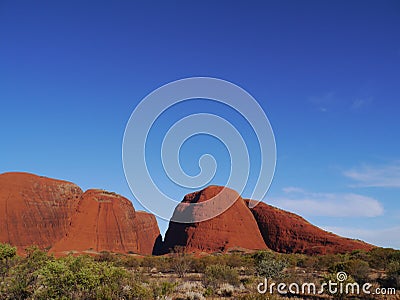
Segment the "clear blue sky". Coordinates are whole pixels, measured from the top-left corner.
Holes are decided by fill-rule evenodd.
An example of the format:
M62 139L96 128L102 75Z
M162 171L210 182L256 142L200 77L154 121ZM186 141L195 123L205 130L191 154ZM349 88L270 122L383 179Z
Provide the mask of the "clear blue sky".
M400 248L400 200L400 5L399 1L268 1L235 3L231 1L168 2L136 3L132 1L0 1L0 172L25 171L75 182L83 188L102 188L117 192L132 199L136 208L141 209L131 194L124 177L121 158L122 137L130 114L142 98L163 84L186 77L207 76L225 79L243 87L258 100L268 116L275 133L278 152L276 175L265 201L300 214L317 225L340 234L365 240L379 245ZM160 222L161 231L165 230L167 222ZM197 162L187 162L187 171Z

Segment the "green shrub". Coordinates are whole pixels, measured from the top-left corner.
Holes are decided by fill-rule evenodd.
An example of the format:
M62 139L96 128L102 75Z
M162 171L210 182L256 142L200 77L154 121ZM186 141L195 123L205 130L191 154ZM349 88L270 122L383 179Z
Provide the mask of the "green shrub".
M0 260L5 260L10 259L16 256L16 251L17 251L16 247L12 247L11 245L7 244L1 244L0 242Z
M218 285L225 283L228 283L232 285L238 285L239 283L239 277L238 273L236 269L225 265L209 265L211 266L207 266L204 275L204 283L206 287L211 287L215 289Z
M256 270L258 275L263 277L276 279L279 278L283 278L284 276L283 270L289 265L286 259L274 253L266 251L262 251L255 254L254 258L256 265Z
M170 295L174 290L177 285L176 283L167 281L161 281L163 282L158 282L155 284L154 284L152 288L153 292L154 299L160 299L160 297L164 297Z
M389 285L389 287L393 287L397 289L399 289L400 287L400 261L398 260L393 260L388 264L386 273Z
M0 244L0 277L1 277L3 281L10 267L10 262L16 255L16 253L17 249L8 244Z
M327 269L336 264L345 261L345 259L342 255L338 254L329 254L325 255L322 255L317 257L317 261L314 267L319 270Z
M170 260L171 266L174 271L179 277L183 278L186 274L191 268L192 264L192 258L185 252L185 248L184 247L176 246L171 254L171 258Z
M368 276L370 272L370 268L368 262L364 261L360 259L352 259L346 263L345 269L347 273L351 275L355 280L357 282L361 284L362 283L366 283L368 280Z
M400 251L388 248L375 248L370 251L370 266L373 268L378 269L385 270L392 260L400 260Z
M136 273L127 272L124 268L116 266L111 262L96 260L88 256L70 256L57 259L40 250L36 247L32 247L27 250L27 256L22 258L16 257L14 262L0 286L0 299L34 299L38 300L45 299L86 299L90 300L113 299L153 299L153 295L152 290L144 285L138 278Z

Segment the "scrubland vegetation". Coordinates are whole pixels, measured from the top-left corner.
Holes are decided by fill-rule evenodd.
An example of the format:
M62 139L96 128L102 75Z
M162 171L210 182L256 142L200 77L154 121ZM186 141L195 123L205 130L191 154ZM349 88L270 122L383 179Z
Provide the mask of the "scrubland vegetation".
M262 295L257 292L257 285L266 278L276 282L296 283L311 282L319 285L330 279L335 280L337 272L347 272L348 280L360 283L369 282L375 287L400 289L400 250L377 248L369 252L356 251L348 254L336 255L309 256L298 254L282 254L266 251L246 254L240 252L199 256L190 255L179 249L169 255L161 256L151 256L121 255L104 252L96 256L81 255L56 258L35 247L28 248L25 256L17 256L15 247L5 244L0 244L0 299L217 299L221 298L232 299L286 299L281 295ZM369 295L358 296L339 294L331 295L326 294L317 296L300 294L290 295L292 299L366 299L383 299L377 296ZM398 294L384 298L387 299L400 299Z

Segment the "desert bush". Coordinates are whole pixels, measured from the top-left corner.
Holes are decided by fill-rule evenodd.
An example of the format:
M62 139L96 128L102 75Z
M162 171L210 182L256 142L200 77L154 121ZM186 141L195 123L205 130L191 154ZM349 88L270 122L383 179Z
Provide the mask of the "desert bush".
M27 248L27 256L22 258L16 257L15 262L10 269L0 289L0 299L33 299L37 300L46 299L112 299L153 299L153 295L151 289L146 287L141 281L138 281L136 275L114 265L113 263L104 261L100 262L88 256L70 256L57 259L51 256L35 247Z
M102 251L101 253L94 257L95 262L96 261L103 262L115 262L117 260L115 255L107 251Z
M176 283L167 281L161 281L163 282L158 282L152 285L153 295L154 299L159 299L171 295L177 285Z
M345 264L345 268L346 272L352 276L355 280L356 282L360 283L364 283L368 281L368 276L370 272L370 268L368 262L364 261L360 259L351 259Z
M141 264L141 260L136 257L127 256L119 259L120 260L114 263L115 265L123 267L127 269L136 270Z
M153 269L157 270L159 272L170 272L171 270L171 265L170 258L166 257L146 256L140 262L140 266L144 268L147 272L149 272Z
M252 256L235 252L225 254L214 254L203 256L194 260L193 258L192 267L194 271L200 273L204 273L207 266L212 265L226 265L235 268L243 268L251 270L254 269L254 260Z
M3 281L10 267L10 262L16 255L16 251L17 249L8 244L0 244L0 275Z
M363 250L355 250L350 253L350 259L359 259L368 262L370 261L370 253Z
M279 278L283 278L284 276L283 270L288 266L288 262L284 257L268 251L263 251L255 254L254 258L256 265L256 270L258 275L263 277L276 279Z
M329 254L325 255L317 256L317 261L313 268L315 268L319 270L322 270L327 269L331 267L336 264L344 262L346 259L342 255L338 254Z
M399 289L400 287L400 261L396 260L397 261L393 260L388 264L386 272L387 278L388 287L393 287L397 289Z
M185 293L191 291L200 291L204 289L204 288L201 282L197 281L184 281L184 282L178 285L175 290L178 292L183 293Z
M370 271L371 271L370 267L367 261L364 261L360 259L351 259L347 261L337 262L336 262L331 266L328 269L330 273L334 273L336 274L339 272L344 272L352 276L356 282L360 283L364 283L368 281Z
M206 298L199 292L191 291L189 291L185 293L185 299L188 300L206 300Z
M16 263L13 267L8 270L8 277L4 279L4 283L1 293L1 299L26 299L32 296L35 289L35 285L37 281L38 277L34 272L38 269L50 259L54 259L48 256L46 252L42 251L36 246L33 246L26 249L26 257L18 258Z
M192 268L194 272L199 273L204 273L207 266L210 265L217 264L213 256L211 255L207 256L204 256L193 260L192 264Z
M245 256L241 254L235 253L231 253L233 254L229 254L224 257L225 259L225 264L231 267L236 268L242 267L246 266L249 263L253 263L251 261L249 262L249 259Z
M347 272L347 263L345 262L339 261L341 262L335 262L330 266L328 267L328 271L331 273L335 273L335 274L339 272Z
M216 294L223 297L231 297L233 294L235 290L234 286L228 283L223 283L218 288L217 287Z
M12 247L11 245L7 244L1 244L0 242L0 260L5 260L10 259L16 256L16 251L17 251L16 247Z
M153 296L153 292L151 288L142 278L142 276L137 276L135 273L134 276L129 277L127 282L123 285L121 299L140 299L147 300L154 299Z
M209 265L211 266L207 266L204 275L204 283L206 287L211 287L215 290L218 286L219 285L224 283L228 283L232 285L238 285L239 283L239 277L238 273L236 269L225 265Z
M170 263L171 261L171 266L174 271L179 277L183 278L186 274L191 268L192 264L192 258L185 252L185 248L180 246L176 246L171 254L171 258Z
M369 261L371 267L377 269L385 270L389 264L393 261L399 260L400 262L400 251L388 248L374 248L369 252L370 256L370 260Z
M156 263L157 257L149 256L145 256L140 263L140 266L144 268L147 272L150 272L151 269L156 268L154 267L158 264Z
M297 254L296 257L295 265L292 266L302 267L300 268L314 269L318 264L318 257L314 256L310 256L302 254Z
M288 267L295 267L301 264L300 261L303 263L305 261L305 257L309 258L312 256L308 256L301 254L293 253L291 254L285 254L283 255L288 264Z
M116 267L111 263L107 262L97 262L89 257L84 256L74 257L71 256L60 259L47 261L42 267L35 272L38 276L38 284L41 288L36 290L34 296L38 299L47 299L51 298L62 299L72 299L76 297L88 299L117 299L121 296L123 289L123 284L128 277L128 273L124 269Z

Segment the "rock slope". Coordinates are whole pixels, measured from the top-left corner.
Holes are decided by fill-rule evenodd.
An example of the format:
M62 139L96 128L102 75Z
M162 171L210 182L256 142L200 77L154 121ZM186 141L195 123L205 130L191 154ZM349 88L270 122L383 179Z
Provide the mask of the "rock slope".
M283 253L327 254L350 252L357 249L364 250L370 250L375 247L361 241L345 238L323 230L311 224L303 218L293 213L288 212L260 202L255 207L251 209L266 244L272 250ZM247 203L252 200L246 200Z
M323 230L311 224L298 215L276 208L261 202L253 208L248 207L250 200L244 200L233 190L217 186L211 186L199 191L186 195L180 204L175 208L174 217L187 216L192 223L178 223L171 221L163 243L154 214L136 212L131 202L122 196L102 190L89 190L84 193L78 186L72 183L26 173L0 173L0 242L9 243L17 247L20 255L27 246L36 245L43 249L48 249L57 255L64 255L70 252L82 253L107 251L122 253L155 254L166 253L177 246L181 246L188 252L224 252L237 249L257 250L270 248L275 251L286 253L324 254L349 252L358 249L369 250L375 247L364 242L341 237ZM227 209L213 218L202 221L206 215L219 211L222 207ZM191 204L198 204L194 208Z
M96 252L105 251L125 253L152 254L155 241L160 239L160 233L155 217L151 214L143 212L136 212L131 202L127 199L114 193L98 190L89 190L84 193L78 186L72 183L26 173L5 173L0 175L0 242L7 243L17 247L19 253L23 254L25 248L34 245L60 255L68 253L72 251L81 252L91 251Z
M129 253L152 254L153 247L156 240L160 233L154 216L143 212L137 214L132 204L128 199L116 194L101 190L87 190L81 197L72 218L70 226L67 231L66 236L54 245L50 252L61 253L73 251L79 252L92 251L96 252L109 251L123 253Z
M42 248L49 248L66 234L72 214L76 207L83 191L76 185L69 182L47 178L26 173L5 173L0 175L0 242L6 242L18 247L19 254L27 247L32 245L36 245Z
M164 244L164 253L176 246L183 246L187 252L223 252L234 248L257 249L270 249L278 252L285 253L324 254L352 252L354 250L371 250L374 246L360 241L342 237L323 230L311 224L300 216L274 207L261 202L251 209L248 205L251 200L244 200L235 192L229 189L223 189L223 187L211 186L201 191L187 195L175 210L174 214L192 214L193 221L205 214L199 209L194 211L187 207L187 203L202 203L218 195L215 199L224 205L233 199L234 203L230 208L220 215L210 220L185 224L170 222ZM261 234L263 241L259 239Z
M183 200L176 208L174 214L176 216L180 214L190 214L194 221L198 219L205 213L201 207L194 210L187 206L187 204L194 203L203 203L212 198L223 206L232 201L233 205L228 208L225 212L211 219L202 222L186 223L188 224L171 222L165 236L164 251L169 251L176 246L184 246L187 252L224 252L234 248L257 249L265 249L266 246L260 233L256 221L247 207L245 202L234 190L216 186L210 186L198 192L186 195Z

